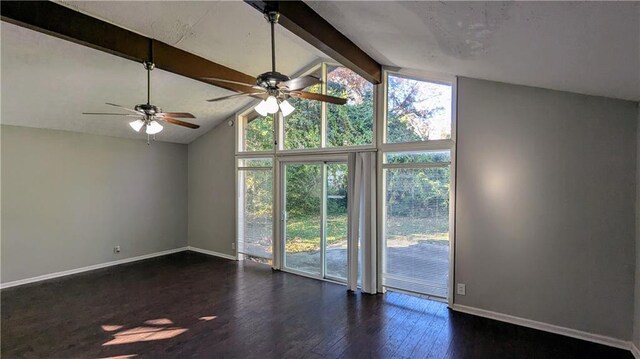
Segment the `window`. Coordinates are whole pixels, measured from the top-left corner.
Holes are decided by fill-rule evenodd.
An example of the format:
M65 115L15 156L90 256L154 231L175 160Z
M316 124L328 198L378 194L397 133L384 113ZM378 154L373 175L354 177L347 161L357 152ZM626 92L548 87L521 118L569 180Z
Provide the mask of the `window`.
M383 274L385 286L441 297L447 297L449 270L449 243L450 155L447 150L438 152L404 153L387 153L384 165L384 219L385 223L384 238L386 260Z
M385 289L406 291L443 298L448 296L450 284L450 203L452 199L453 174L451 164L455 151L454 114L455 80L447 77L409 78L406 73L384 72L385 83L377 88L349 69L338 65L320 64L303 73L321 77L322 83L305 91L346 98L348 102L342 106L328 103L290 98L295 110L285 118L280 115L262 117L251 107L238 117L238 250L244 258L270 263L275 268L317 278L348 282L347 232L349 228L347 151L376 151L381 171L377 172L379 217L378 234L381 238L381 284ZM357 264L359 277L361 271L361 259ZM385 101L384 106L375 103L379 99Z
M386 79L386 107L382 148L382 199L383 221L381 228L383 239L383 286L389 289L398 289L443 298L448 296L450 281L450 230L451 164L454 143L452 138L453 120L453 81L435 81L410 78L403 74L388 73Z
M321 142L322 106L321 102L294 98L290 98L289 101L295 109L291 114L283 119L284 127L284 149L288 150L301 149L312 149L321 147ZM316 85L306 89L306 91L316 93L322 93L322 86ZM322 78L322 66L309 74Z
M241 131L240 151L272 151L274 147L274 125L272 116L262 116L260 115L252 109L245 114L239 117Z
M283 269L319 278L326 278L343 282L347 281L347 243L348 221L347 205L348 197L347 188L348 170L345 156L340 156L329 161L322 155L307 157L299 162L291 159L282 162L282 194L284 253Z
M346 105L327 104L327 146L332 147L366 145L373 143L374 96L373 85L360 76L345 67L335 66L327 66L327 95L345 98L349 99Z
M279 115L260 116L254 109L255 103L238 116L238 152L312 151L324 148L336 148L350 146L374 146L375 136L375 105L374 86L359 75L345 67L323 63L316 66L303 75L311 75L322 79L322 83L305 89L305 91L339 97L346 98L348 102L344 105L339 105L292 97L287 100L295 109L291 114L283 118Z
M451 139L452 127L452 85L411 79L399 75L389 74L387 84L387 103L385 143L400 143Z
M444 151L424 151L400 152L384 153L384 163L387 164L414 163L435 163L442 162L446 163L451 161L450 150Z
M273 212L273 185L272 158L267 158L238 159L238 252L244 255L272 260Z

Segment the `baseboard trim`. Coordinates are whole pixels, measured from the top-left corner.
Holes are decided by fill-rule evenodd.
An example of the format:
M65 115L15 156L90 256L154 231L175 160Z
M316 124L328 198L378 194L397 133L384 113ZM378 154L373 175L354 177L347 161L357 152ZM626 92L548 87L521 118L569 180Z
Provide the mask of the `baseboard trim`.
M479 316L500 321L549 332L609 346L622 349L632 350L631 343L623 340L573 329L550 324L504 314L467 306L455 304L450 308L456 311Z
M223 258L233 260L237 260L237 256L230 255L213 251L203 249L196 247L189 246L188 245L187 250L204 254Z
M69 270L47 274L29 278L3 283L0 283L0 289L3 289L42 281L66 276L104 268L118 265L157 257L188 250L188 247L182 247L180 248L172 249L164 251L118 260Z
M640 359L640 350L633 342L629 345L631 346L631 351L634 356L636 359Z

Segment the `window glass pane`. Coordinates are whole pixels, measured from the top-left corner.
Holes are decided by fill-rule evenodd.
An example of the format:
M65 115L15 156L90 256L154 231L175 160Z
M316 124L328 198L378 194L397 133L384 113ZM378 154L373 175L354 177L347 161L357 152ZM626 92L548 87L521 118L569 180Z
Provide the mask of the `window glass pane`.
M348 226L347 215L347 164L341 163L328 163L326 166L327 175L326 194L326 206L327 210L326 227L326 275L335 278L345 280L347 279L347 232Z
M249 159L239 159L238 162L238 167L272 167L272 159L270 158L251 158Z
M349 99L346 105L327 104L327 146L331 147L342 146L364 145L373 143L373 120L374 116L373 85L354 72L344 67L327 66L327 95L345 98Z
M321 103L318 101L292 98L287 99L295 109L290 115L284 118L284 149L298 149L319 148L321 145L321 122L322 110ZM306 91L316 93L321 93L321 85L316 85L306 89ZM321 68L310 74L322 78Z
M410 79L389 74L388 78L387 101L387 114L386 143L410 142L447 139L451 139L451 113L452 87L448 85Z
M273 120L271 115L267 116L260 116L257 112L253 111L243 118L244 122L243 131L244 129L244 142L243 151L268 151L273 149L274 142L273 131Z
M270 259L272 258L272 207L273 197L272 179L273 175L271 170L243 170L238 172L239 182L239 236L238 251L247 255Z
M385 153L384 158L384 163L392 164L397 163L447 163L451 161L450 151L425 151L421 152L405 152Z
M385 222L386 267L384 273L385 285L401 289L442 297L446 297L448 288L449 248L449 167L415 169L395 168L384 169L386 187L385 202L386 215Z
M321 171L321 164L285 164L285 251L284 266L288 268L316 275L321 274L321 231L322 217L321 198L323 190Z

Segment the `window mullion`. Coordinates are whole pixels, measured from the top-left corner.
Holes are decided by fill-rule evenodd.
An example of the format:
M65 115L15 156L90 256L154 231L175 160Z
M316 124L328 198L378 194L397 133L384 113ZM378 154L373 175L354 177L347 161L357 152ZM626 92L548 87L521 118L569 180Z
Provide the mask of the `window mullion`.
M327 147L327 103L323 101L321 104L321 148ZM321 89L321 93L325 95L327 94L327 67L326 63L322 63L321 74L322 80Z

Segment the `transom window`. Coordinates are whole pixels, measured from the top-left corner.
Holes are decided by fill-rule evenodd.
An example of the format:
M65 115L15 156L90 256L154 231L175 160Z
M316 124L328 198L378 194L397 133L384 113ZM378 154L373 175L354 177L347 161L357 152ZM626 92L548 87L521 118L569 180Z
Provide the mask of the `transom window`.
M249 152L256 151L272 151L274 147L274 130L273 115L262 116L254 110L252 110L240 117L242 132L240 135L242 139L240 142L243 146L240 150Z
M346 105L327 104L327 147L354 146L373 144L374 112L374 93L372 84L352 71L344 67L336 66L327 66L326 84L327 88L327 95L345 98L349 99Z
M403 143L436 140L446 140L451 139L452 129L452 85L450 84L418 80L409 78L396 74L388 74L387 85L385 143Z
M287 99L295 109L291 114L283 118L279 113L273 116L263 117L250 108L238 116L238 152L265 152L296 151L359 146L373 147L375 139L374 120L375 105L374 86L356 73L343 66L323 64L308 70L304 75L313 75L322 79L324 83L306 89L306 91L340 97L348 99L346 105L338 105L315 101L293 98Z

